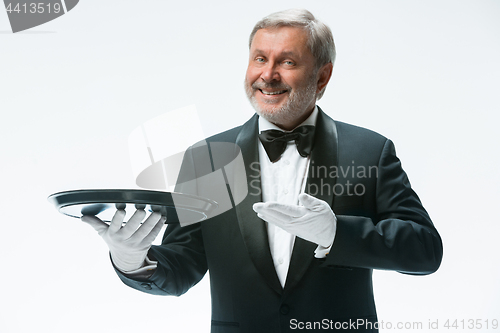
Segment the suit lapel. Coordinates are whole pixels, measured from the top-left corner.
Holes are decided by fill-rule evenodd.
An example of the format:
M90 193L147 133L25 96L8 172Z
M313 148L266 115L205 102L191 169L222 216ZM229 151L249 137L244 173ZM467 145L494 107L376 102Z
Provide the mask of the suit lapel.
M235 208L237 213L238 221L244 242L247 248L252 261L256 268L265 279L272 289L281 294L282 288L276 273L270 251L266 226L264 221L258 218L252 207L254 203L261 202L262 200L260 181L260 173L257 135L258 137L258 116L256 115L244 124L236 139L236 144L241 150L245 166L247 181L249 192L246 198Z
M305 192L328 203L333 207L333 189L337 179L332 177L321 178L317 167L327 167L327 176L331 166L337 166L338 162L338 137L336 127L334 121L319 109L316 126L315 141L311 156L311 158ZM314 257L313 253L317 245L303 239L296 237L286 282L285 287L285 291L291 289L299 282L311 263Z

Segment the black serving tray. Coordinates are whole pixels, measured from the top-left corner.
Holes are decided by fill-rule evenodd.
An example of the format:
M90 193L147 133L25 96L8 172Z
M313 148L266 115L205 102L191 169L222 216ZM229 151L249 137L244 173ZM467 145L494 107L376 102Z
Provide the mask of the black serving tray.
M126 212L125 221L134 213L136 209L143 209L147 211L151 211L160 212L167 217L166 223L179 223L178 215L182 215L182 223L192 223L199 222L207 218L210 212L217 207L217 203L209 199L191 195L173 192L168 192L134 189L86 189L82 190L76 190L54 193L47 198L56 208L61 213L72 217L79 218L84 215L94 215L106 222L110 222L117 209L124 209Z

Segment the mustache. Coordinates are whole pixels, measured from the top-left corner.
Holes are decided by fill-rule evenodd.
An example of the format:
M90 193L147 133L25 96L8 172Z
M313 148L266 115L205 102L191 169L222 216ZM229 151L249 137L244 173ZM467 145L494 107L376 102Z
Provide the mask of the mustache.
M255 89L271 89L282 90L286 90L290 91L291 89L291 87L287 85L280 82L274 82L268 83L260 82L256 82L252 84L252 88Z

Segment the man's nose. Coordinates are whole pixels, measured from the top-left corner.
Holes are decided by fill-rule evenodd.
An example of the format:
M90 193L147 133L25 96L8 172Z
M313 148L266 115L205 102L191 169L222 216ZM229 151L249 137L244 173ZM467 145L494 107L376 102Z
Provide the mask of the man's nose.
M261 76L260 76L262 80L266 82L279 81L280 79L280 75L277 69L275 64L274 64L270 62L267 64L262 69Z

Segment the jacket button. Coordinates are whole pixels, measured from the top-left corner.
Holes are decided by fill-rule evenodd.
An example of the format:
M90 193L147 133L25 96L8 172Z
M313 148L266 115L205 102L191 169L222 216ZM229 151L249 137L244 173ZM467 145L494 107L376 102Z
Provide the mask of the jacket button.
M281 305L280 309L280 313L284 315L288 314L290 309L288 305L286 304L282 304L284 305Z
M148 283L141 283L141 286L147 290L151 290L152 288L152 286Z

